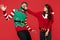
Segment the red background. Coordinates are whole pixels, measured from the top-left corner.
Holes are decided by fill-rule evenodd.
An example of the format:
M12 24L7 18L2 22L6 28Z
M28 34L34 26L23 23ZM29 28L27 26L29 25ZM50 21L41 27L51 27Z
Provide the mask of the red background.
M59 22L60 18L58 17L60 17L59 12L60 14L60 1L58 0L0 0L0 4L5 4L3 5L7 6L7 13L9 14L13 8L19 8L20 7L20 3L24 1L26 1L28 3L29 7L29 9L30 9L35 12L40 11L44 10L43 9L44 5L45 4L47 3L51 5L55 13L54 17L54 21L52 29L52 40L60 40L60 26L59 28L60 24L59 26L60 20ZM13 19L12 19L8 21L7 22L3 16L1 9L0 11L0 40L19 40L18 36L17 36L13 22ZM37 31L36 34L35 34L31 32L30 33L33 40L39 40L39 35L38 22L37 18L35 16L28 14L28 19L27 17L28 20L27 21L29 26L31 26L31 28L36 30Z

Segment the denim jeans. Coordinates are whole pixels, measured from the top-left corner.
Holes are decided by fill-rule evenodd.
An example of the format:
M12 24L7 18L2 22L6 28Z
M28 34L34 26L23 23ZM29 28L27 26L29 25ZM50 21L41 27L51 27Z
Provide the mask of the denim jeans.
M48 36L45 36L45 32L40 32L40 40L51 40L51 32L49 32Z

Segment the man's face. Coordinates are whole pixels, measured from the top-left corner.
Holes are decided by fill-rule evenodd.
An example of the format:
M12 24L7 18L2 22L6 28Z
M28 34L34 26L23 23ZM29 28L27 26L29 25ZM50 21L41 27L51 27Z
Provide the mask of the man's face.
M27 10L28 8L27 4L25 3L23 3L22 6L23 9Z

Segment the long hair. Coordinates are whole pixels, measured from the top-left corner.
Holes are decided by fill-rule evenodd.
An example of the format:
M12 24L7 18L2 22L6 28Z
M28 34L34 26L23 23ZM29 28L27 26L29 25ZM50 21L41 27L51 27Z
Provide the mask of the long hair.
M46 4L45 5L45 6L48 10L48 19L52 19L51 14L51 9L50 5ZM44 10L43 13L44 17L46 13Z

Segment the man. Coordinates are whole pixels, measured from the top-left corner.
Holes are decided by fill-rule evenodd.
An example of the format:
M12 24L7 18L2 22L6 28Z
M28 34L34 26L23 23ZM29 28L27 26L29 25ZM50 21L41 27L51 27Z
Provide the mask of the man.
M9 16L6 12L6 9L7 7L3 5L0 5L0 9L3 11L4 16L6 18L6 20L10 20L12 18L14 19L14 24L16 28L17 34L20 39L20 40L32 40L29 32L28 32L28 30L34 32L34 30L31 29L31 28L27 25L26 18L27 18L27 14L26 14L26 11L28 7L28 4L26 2L23 2L21 3L21 7L19 9L13 9L13 11L10 14ZM29 29L27 30L27 29Z

